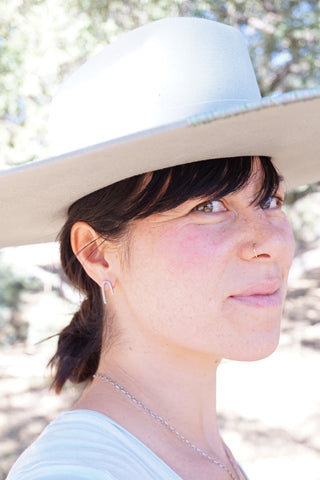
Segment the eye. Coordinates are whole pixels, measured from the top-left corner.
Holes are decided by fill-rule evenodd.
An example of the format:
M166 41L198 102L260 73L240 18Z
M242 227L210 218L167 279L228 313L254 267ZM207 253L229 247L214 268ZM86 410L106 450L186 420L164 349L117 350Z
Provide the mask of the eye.
M284 205L283 204L284 199L278 196L271 196L259 204L262 209L275 209L280 208Z
M227 211L227 209L221 200L210 200L212 201L207 201L202 203L198 205L193 209L194 211L198 211L206 213L218 213Z

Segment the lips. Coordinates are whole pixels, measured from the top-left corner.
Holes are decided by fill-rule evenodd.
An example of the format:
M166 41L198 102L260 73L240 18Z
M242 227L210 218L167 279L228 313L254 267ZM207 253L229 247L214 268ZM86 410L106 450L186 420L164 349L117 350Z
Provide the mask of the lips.
M246 288L239 293L230 296L229 298L233 301L246 305L255 307L266 308L270 308L277 307L281 306L282 302L281 289L281 281L277 279L271 279L261 283L257 283L253 285Z

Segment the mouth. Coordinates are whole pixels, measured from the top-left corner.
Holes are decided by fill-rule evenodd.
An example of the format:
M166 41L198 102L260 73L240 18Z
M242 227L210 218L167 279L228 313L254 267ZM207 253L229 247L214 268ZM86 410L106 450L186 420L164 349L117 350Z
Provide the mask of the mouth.
M260 285L256 285L247 289L240 293L235 295L231 295L229 298L233 301L246 305L259 308L271 308L280 307L282 304L282 298L280 285L279 281L272 281Z
M230 299L244 304L250 306L262 308L271 308L278 307L282 305L282 300L280 290L277 290L276 292L268 294L261 294L245 295L233 296L229 297Z

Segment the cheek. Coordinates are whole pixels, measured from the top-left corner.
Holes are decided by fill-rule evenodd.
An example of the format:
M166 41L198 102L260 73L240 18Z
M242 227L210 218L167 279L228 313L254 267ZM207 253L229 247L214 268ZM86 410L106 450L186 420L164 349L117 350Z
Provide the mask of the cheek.
M197 226L189 225L185 227L157 231L157 235L141 236L143 242L136 245L134 258L130 268L130 274L135 277L135 282L138 286L139 293L135 288L135 294L143 296L143 303L152 298L151 308L158 309L170 316L178 313L189 316L194 315L193 309L199 310L213 300L213 295L219 287L219 279L223 274L225 266L228 262L228 251L227 244L221 240L222 232L213 234L208 227L204 228Z
M203 229L196 228L177 229L173 232L167 231L143 242L143 246L135 257L130 271L138 284L130 295L129 303L134 311L134 316L143 327L164 338L174 340L178 344L198 349L203 347L203 338L207 339L209 334L212 329L213 317L218 315L218 304L216 300L220 286L219 285L225 262L225 255L219 241Z
M193 277L202 276L207 272L220 271L223 267L228 257L229 246L225 238L223 231L216 230L214 233L207 227L197 225L189 227L171 233L167 233L161 237L157 242L155 253L158 261L161 259L163 267L174 276L179 275L192 275Z
M140 284L134 292L136 296L135 304L143 305L144 312L149 312L149 317L159 322L159 317L166 318L169 324L173 325L178 315L186 325L190 323L194 324L194 318L202 318L209 319L218 308L217 298L221 298L223 287L222 277L224 278L229 260L230 245L226 241L222 241L223 232L213 232L208 228L188 226L188 227L165 232L143 242L144 246L135 257L131 270L132 274L140 276L135 280Z

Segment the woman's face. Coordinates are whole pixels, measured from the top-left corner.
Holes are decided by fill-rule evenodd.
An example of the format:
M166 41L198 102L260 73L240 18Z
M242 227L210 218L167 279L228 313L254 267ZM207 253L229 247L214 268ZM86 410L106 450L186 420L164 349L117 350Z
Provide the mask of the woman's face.
M208 354L218 359L251 360L262 358L270 354L278 344L281 313L286 292L287 278L294 252L294 243L292 233L286 217L281 208L283 193L282 188L264 208L251 204L260 186L260 163L256 161L253 175L245 188L218 201L206 202L191 200L168 212L153 215L134 224L130 237L130 252L128 265L119 272L115 287L114 306L123 334L134 342L138 337L143 338L147 345L161 345L165 348L179 351Z

